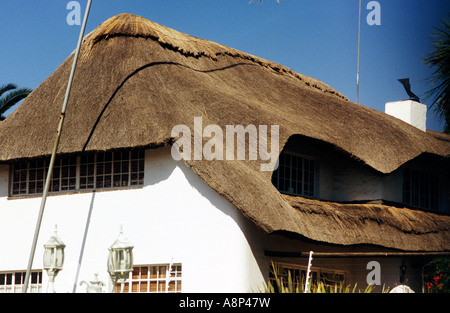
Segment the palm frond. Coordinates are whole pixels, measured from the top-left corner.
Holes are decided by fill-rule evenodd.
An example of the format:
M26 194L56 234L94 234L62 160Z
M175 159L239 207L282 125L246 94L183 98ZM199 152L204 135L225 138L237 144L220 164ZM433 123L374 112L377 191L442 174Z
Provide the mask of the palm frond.
M1 97L0 98L0 120L4 119L3 114L12 107L24 99L30 94L32 90L28 88L23 88L17 89L16 85L12 84L8 84L3 86L0 88L0 95L2 90L4 90L4 92L9 91L10 92L6 94Z
M17 88L17 85L10 83L8 84L2 85L0 88L0 97L5 93L11 90L13 90Z
M434 112L441 118L445 118L447 123L446 127L449 127L447 117L449 116L450 108L450 15L449 19L442 21L440 29L435 28L436 32L433 36L434 38L434 50L427 54L424 59L424 63L434 70L431 77L428 80L431 86L430 90L425 95L424 100L431 99L431 107L434 108Z

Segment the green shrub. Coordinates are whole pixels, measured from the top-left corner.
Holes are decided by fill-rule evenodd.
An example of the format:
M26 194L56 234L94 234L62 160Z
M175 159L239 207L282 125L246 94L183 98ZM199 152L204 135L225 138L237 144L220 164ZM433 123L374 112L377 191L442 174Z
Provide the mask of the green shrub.
M263 289L267 293L304 293L304 282L299 282L297 278L296 282L292 277L291 271L288 271L287 276L287 280L286 282L277 275L276 267L272 266L274 276L273 283L269 279L268 285ZM350 285L345 285L344 283L336 284L333 286L325 284L322 282L318 282L310 285L309 293L370 293L374 290L375 286L368 285L365 289L357 289L357 284L355 283L353 287ZM387 293L387 290L382 291Z
M430 262L424 266L424 281L423 292L436 293L450 293L450 257L440 257L434 259Z

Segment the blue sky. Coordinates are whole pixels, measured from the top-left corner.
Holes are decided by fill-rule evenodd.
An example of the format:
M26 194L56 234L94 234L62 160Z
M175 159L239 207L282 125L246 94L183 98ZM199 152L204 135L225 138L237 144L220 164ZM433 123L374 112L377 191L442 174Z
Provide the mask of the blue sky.
M250 4L247 0L93 0L86 32L90 32L109 17L125 12L142 16L163 25L194 36L210 40L284 65L299 73L316 78L330 85L345 95L352 101L356 101L357 44L358 16L358 0L279 0L266 0L260 5L257 0ZM397 79L409 77L413 90L421 99L430 86L425 82L432 72L422 61L425 54L432 50L432 39L433 27L438 27L440 23L450 12L450 0L379 0L380 7L381 25L368 26L366 18L371 11L365 8L369 0L362 0L360 74L360 90L359 103L384 112L385 102L407 99L407 95ZM69 12L65 7L70 0L2 1L0 15L1 38L0 59L0 84L12 82L22 87L35 88L55 70L70 54L76 47L80 26L69 26L65 20ZM427 125L429 129L441 131L444 124L429 110ZM88 0L80 0L83 15Z

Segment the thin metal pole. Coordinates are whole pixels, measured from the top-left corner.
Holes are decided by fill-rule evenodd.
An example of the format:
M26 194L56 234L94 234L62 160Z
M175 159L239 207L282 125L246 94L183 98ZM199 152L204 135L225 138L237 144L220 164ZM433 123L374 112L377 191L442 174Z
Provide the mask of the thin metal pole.
M356 99L356 103L359 103L359 81L360 71L359 67L360 59L360 41L361 23L361 0L359 0L359 13L358 32L358 42L357 61L357 82Z
M65 116L65 113L69 97L76 66L78 60L80 49L86 26L92 0L88 0L88 2L84 18L79 37L77 46L74 57L72 68L70 74L65 96L61 111L60 118L57 130L57 133L54 144L51 157L48 171L44 188L41 204L34 235L26 274L24 284L23 293L27 292L31 271L35 253L42 220L47 197L55 160L56 156L56 152L58 147L62 128Z
M310 251L309 254L309 258L307 270L307 274L306 279L304 293L308 293L310 290L310 276L312 263L312 259L313 251Z

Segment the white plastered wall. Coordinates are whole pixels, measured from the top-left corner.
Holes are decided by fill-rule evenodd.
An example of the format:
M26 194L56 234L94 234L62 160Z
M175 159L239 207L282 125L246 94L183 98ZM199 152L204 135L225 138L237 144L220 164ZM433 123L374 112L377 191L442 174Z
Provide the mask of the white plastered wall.
M79 282L93 280L95 272L99 274L99 279L105 283L109 282L106 264L109 246L116 240L122 224L125 236L134 244L134 265L182 263L182 292L248 292L262 287L264 280L252 248L246 238L255 226L243 217L237 209L208 186L182 162L176 162L171 158L169 149L146 150L145 178L144 187L114 191L102 191L49 196L47 202L34 261L33 269L42 269L43 246L53 233L54 225L58 224L58 233L66 245L64 269L57 276L55 286L57 292L84 292L86 287L79 287ZM8 165L0 165L0 232L1 244L0 271L24 271L27 265L41 197L26 197L19 199L8 199ZM46 290L47 276L44 272L43 290Z

